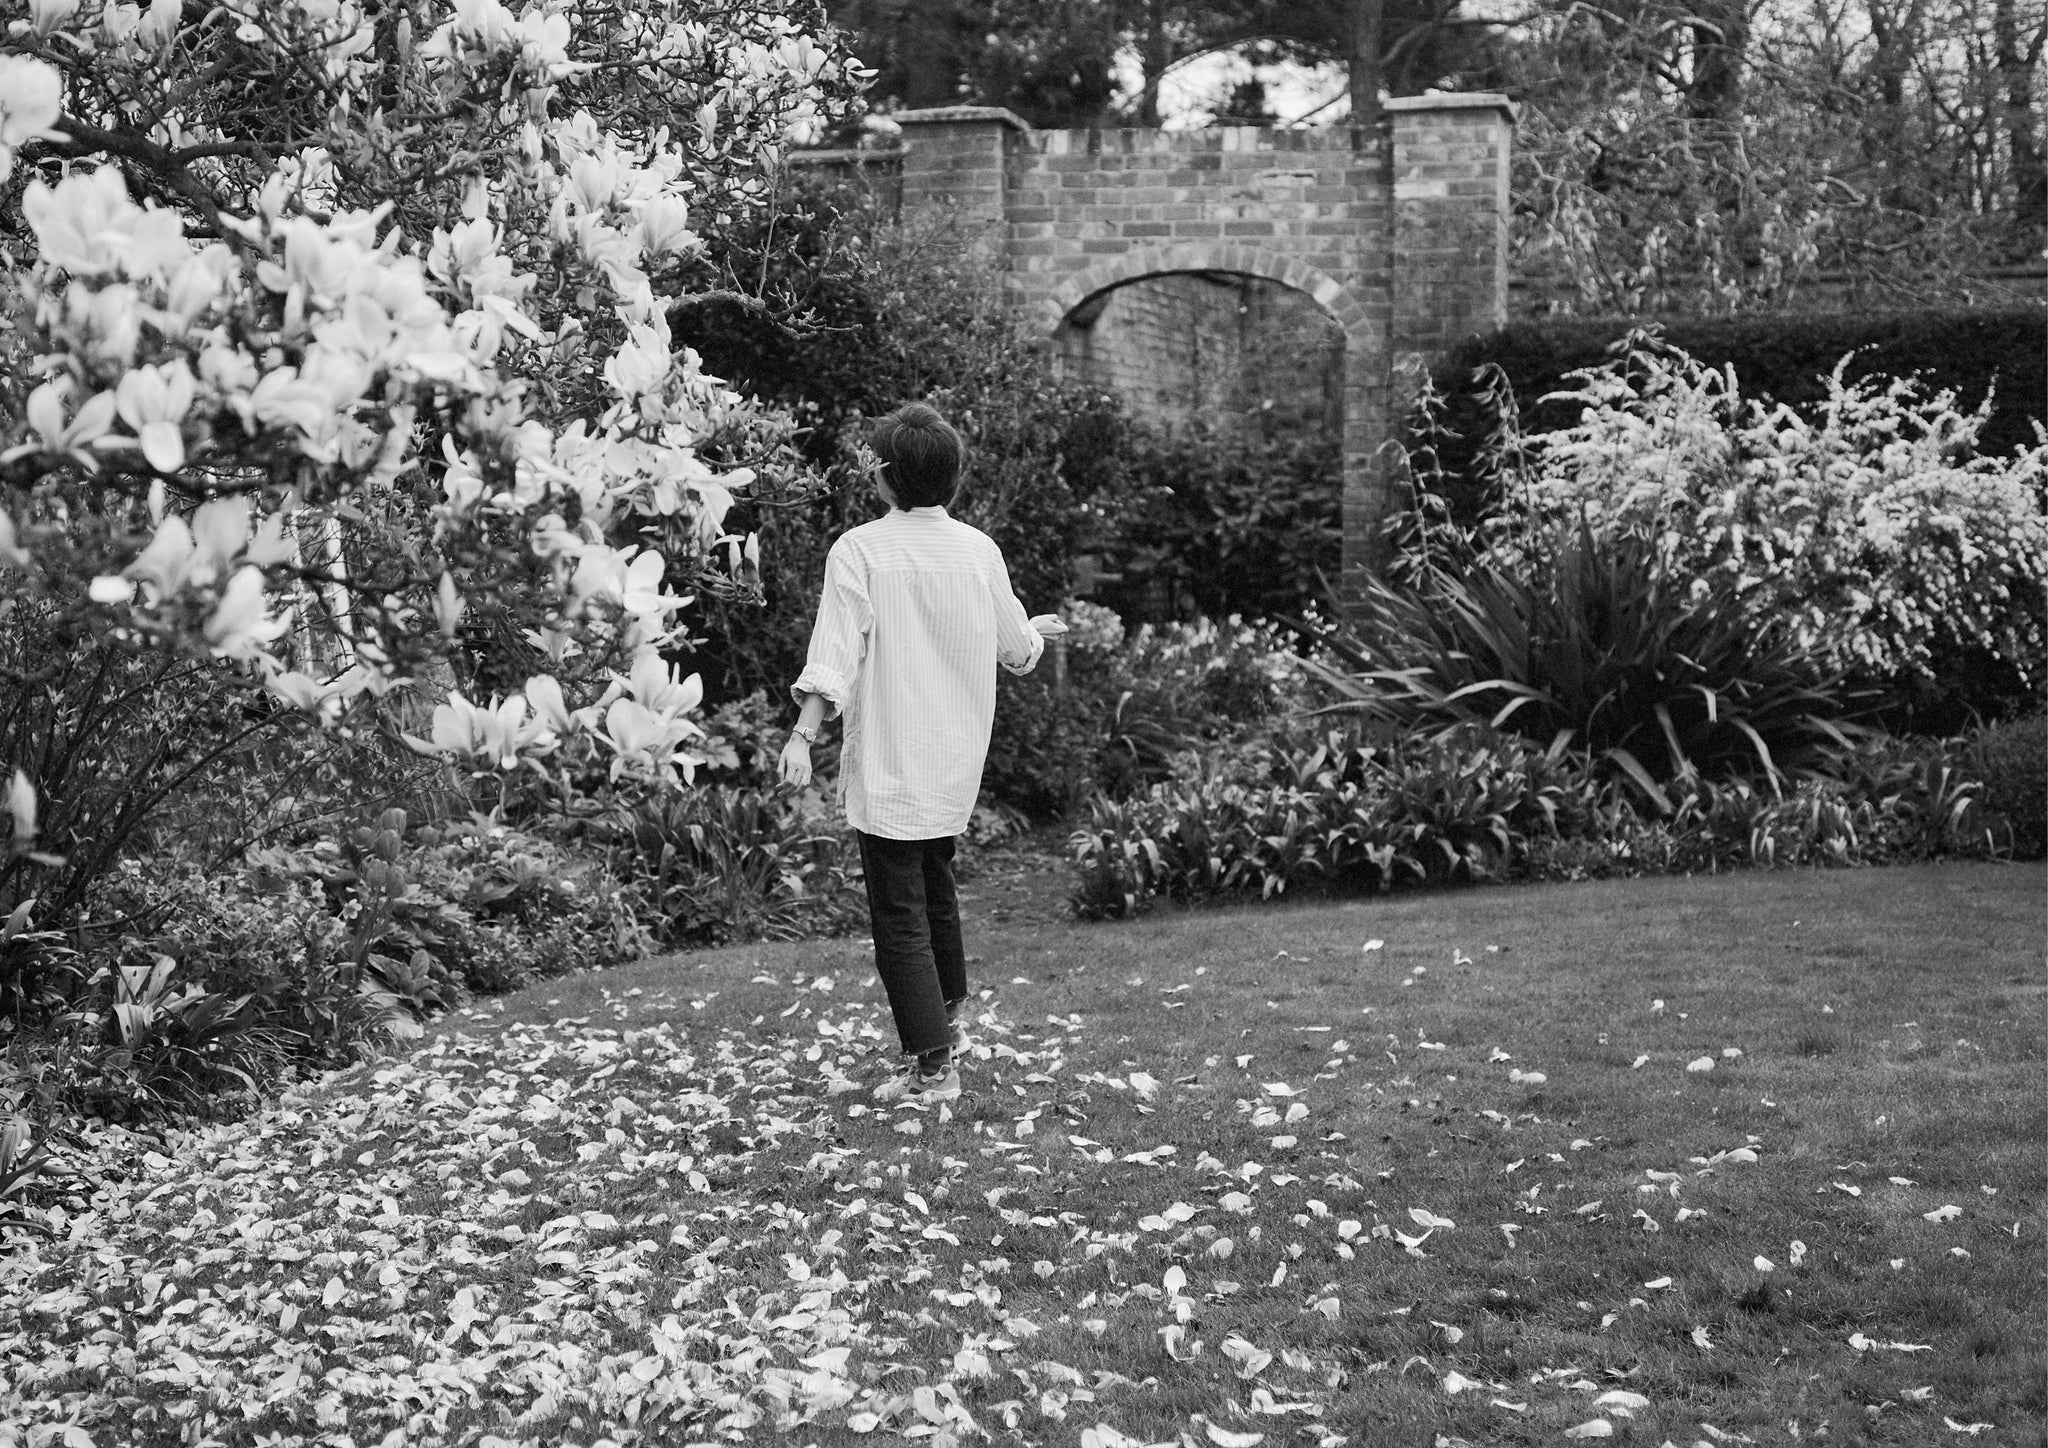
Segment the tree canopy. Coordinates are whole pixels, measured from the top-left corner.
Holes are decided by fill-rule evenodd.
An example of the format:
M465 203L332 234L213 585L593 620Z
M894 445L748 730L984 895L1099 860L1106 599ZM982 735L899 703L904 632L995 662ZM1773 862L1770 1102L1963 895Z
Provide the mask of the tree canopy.
M1380 87L1393 96L1441 89L1502 91L1521 106L1515 184L1517 271L1536 280L1548 304L1576 310L1714 312L1801 303L1820 280L1895 304L1996 301L1998 268L2037 264L2048 215L2048 149L2037 86L2048 30L2045 0L1638 0L1598 6L1558 0L1485 7L1433 0L831 0L830 13L877 75L869 100L881 108L973 103L1005 105L1040 126L1161 124L1161 82L1177 68L1226 51L1253 63L1251 75L1214 106L1218 119L1271 120L1258 65L1283 60L1344 68L1361 44L1376 55ZM1319 119L1350 120L1340 104Z
M911 108L972 102L1007 106L1037 125L1161 124L1160 82L1176 66L1219 51L1248 47L1258 57L1343 65L1351 53L1359 0L834 0L832 18L851 32L856 53L878 72L873 93L878 100ZM1455 73L1460 32L1469 25L1443 0L1375 0L1384 10L1385 83L1398 95L1416 92ZM1134 94L1119 94L1119 68L1133 66L1140 80Z
M0 214L13 264L0 280L0 633L6 690L41 689L75 666L74 647L186 656L257 699L330 722L432 675L481 629L518 645L533 675L499 702L447 697L418 748L487 768L522 768L573 755L659 783L688 773L697 687L662 660L695 592L746 585L755 547L722 526L733 498L790 470L785 431L671 344L670 312L716 285L701 237L763 206L765 174L791 131L838 115L861 78L804 0L586 0L514 11L497 0L230 0L204 7L171 0L29 0L0 43ZM15 777L15 851L0 860L0 887L35 833L35 780Z

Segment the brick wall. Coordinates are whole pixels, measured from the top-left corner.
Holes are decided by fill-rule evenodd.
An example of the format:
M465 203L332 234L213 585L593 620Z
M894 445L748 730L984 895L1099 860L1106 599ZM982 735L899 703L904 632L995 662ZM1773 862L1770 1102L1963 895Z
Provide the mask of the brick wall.
M1228 427L1253 412L1265 413L1269 422L1321 430L1341 427L1344 337L1341 329L1304 294L1273 281L1231 273L1174 273L1140 280L1101 294L1070 314L1054 337L1063 375L1119 394L1136 417L1169 428L1201 421Z
M1505 317L1507 190L1511 108L1499 96L1429 96L1391 101L1392 147L1363 132L1226 127L1190 132L1119 130L1033 131L1007 112L963 107L904 114L903 207L947 204L1002 250L1013 295L1050 339L1069 327L1063 346L1081 348L1067 319L1085 303L1146 277L1183 273L1234 273L1293 288L1328 315L1343 337L1342 403L1345 463L1345 587L1353 590L1379 559L1379 521L1393 502L1389 417L1420 367ZM1126 378L1132 356L1081 361ZM1157 377L1132 385L1156 395L1174 384Z

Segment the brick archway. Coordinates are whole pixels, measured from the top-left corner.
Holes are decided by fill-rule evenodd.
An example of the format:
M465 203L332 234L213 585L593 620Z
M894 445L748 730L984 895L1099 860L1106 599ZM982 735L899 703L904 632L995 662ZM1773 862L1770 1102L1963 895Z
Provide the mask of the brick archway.
M1010 296L1047 337L1087 298L1143 277L1179 273L1237 273L1275 281L1310 296L1343 329L1344 594L1352 598L1380 560L1382 520L1394 503L1393 428L1406 399L1402 380L1446 357L1466 337L1505 322L1509 152L1514 109L1503 95L1434 94L1389 100L1390 132L1231 127L1179 132L1120 130L1037 131L998 108L952 107L901 114L900 195L903 211L943 206L1003 269Z
M1360 345L1367 341L1368 318L1364 306L1346 290L1341 282L1305 262L1251 246L1217 242L1194 242L1135 250L1065 278L1036 306L1034 318L1043 334L1052 335L1078 306L1102 292L1152 276L1189 272L1233 273L1271 280L1305 294L1344 329L1349 346L1355 337Z

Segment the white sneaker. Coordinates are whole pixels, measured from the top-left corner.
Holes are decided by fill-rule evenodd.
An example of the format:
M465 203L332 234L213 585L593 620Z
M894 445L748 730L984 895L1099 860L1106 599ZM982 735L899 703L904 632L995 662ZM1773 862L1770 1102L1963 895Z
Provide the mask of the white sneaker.
M974 1045L964 1017L956 1017L950 1021L951 1034L950 1045L953 1059L956 1063L966 1058Z
M904 1102L940 1102L958 1099L962 1089L958 1068L950 1064L943 1072L928 1074L913 1062L909 1067L874 1090L872 1099L885 1104Z

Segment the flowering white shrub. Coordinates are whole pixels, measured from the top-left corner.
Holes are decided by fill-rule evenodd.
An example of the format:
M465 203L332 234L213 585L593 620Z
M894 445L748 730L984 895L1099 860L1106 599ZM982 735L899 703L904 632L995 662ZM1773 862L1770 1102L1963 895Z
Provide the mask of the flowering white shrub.
M1069 626L1068 646L1078 652L1112 653L1122 645L1125 637L1125 626L1121 617L1112 609L1085 599L1074 598L1064 602L1059 613Z
M746 581L755 545L723 528L733 496L782 466L781 430L670 345L668 309L711 287L696 228L729 223L764 201L781 144L833 113L860 78L848 61L806 30L814 7L793 0L417 0L224 0L214 3L31 0L0 42L0 181L14 175L22 247L0 297L0 595L31 602L47 627L240 665L251 688L332 721L361 701L439 677L460 639L481 627L527 642L545 665L518 694L487 706L448 696L419 748L499 770L573 748L657 783L688 774L698 688L662 663L693 591Z
M1867 678L1931 678L1946 655L1977 648L2011 664L2026 687L2039 689L2044 666L2043 591L2048 584L2048 441L2006 457L1980 456L1976 444L1993 399L1970 413L1958 412L1952 391L1927 396L1913 380L1844 380L1845 357L1812 417L1741 396L1736 369L1715 370L1640 334L1617 361L1585 373L1573 397L1585 403L1578 425L1524 439L1523 463L1505 482L1506 519L1490 546L1509 555L1533 555L1556 530L1586 523L1598 537L1629 528L1660 540L1670 563L1701 578L1722 571L1767 594L1790 636L1827 665Z

